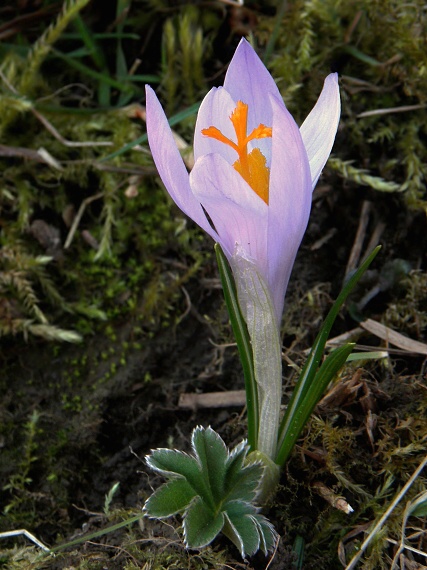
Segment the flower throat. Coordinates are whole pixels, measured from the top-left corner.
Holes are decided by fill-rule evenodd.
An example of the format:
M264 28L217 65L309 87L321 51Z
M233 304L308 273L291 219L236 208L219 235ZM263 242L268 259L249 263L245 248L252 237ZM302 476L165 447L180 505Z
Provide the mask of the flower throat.
M233 148L237 153L239 158L232 164L235 169L263 201L268 205L269 195L269 177L270 171L266 164L266 158L258 148L254 148L249 154L247 146L251 140L272 137L272 128L261 124L257 127L247 136L247 127L248 105L239 100L230 118L236 134L237 144L225 136L218 128L211 126L201 131L203 135L213 138Z

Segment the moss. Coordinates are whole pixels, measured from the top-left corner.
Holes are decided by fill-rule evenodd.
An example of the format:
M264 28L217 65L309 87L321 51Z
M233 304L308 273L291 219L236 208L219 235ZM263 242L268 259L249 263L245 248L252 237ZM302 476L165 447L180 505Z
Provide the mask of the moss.
M131 150L122 150L146 133L141 119L144 81L156 87L169 116L184 110L187 117L173 127L190 143L196 115L188 110L212 86L220 84L239 35L235 23L250 18L251 38L262 57L277 23L280 32L267 62L292 113L300 124L317 98L326 74L335 69L340 75L343 113L336 145L313 208L314 221L296 267L284 318L287 396L305 349L310 345L346 263L361 198L373 200L378 216L391 215L384 240L387 257L405 256L418 268L370 309L373 317L414 338L424 339L427 323L425 301L424 222L417 221L421 238L405 245L400 233L409 229L415 214L426 212L426 126L425 11L422 0L404 4L398 0L300 0L286 4L282 19L275 17L276 2L250 3L242 9L221 3L192 3L151 0L114 14L107 26L95 3L89 3L76 28L64 30L64 11L51 29L51 16L10 39L15 49L1 51L0 131L13 155L1 158L0 334L2 338L1 434L4 439L1 499L9 508L1 529L29 527L59 544L85 523L102 528L134 515L130 508L114 511L115 501L138 506L150 486L139 461L129 451L130 445L142 457L150 447L178 439L188 420L215 423L233 439L240 438L244 429L241 418L226 411L186 412L175 408L179 390L225 389L242 374L233 349L209 345L208 339L231 341L230 329L215 287L210 245L171 203L160 185L145 140ZM427 399L419 381L419 361L400 356L383 367L369 362L341 404L318 409L286 469L271 515L284 540L278 564L289 561L295 536L305 536L307 570L342 567L335 552L343 544L348 558L361 545L363 535L349 536L356 525L370 523L383 512L425 453ZM76 545L52 561L14 539L0 554L0 565L13 569L58 566L93 569L116 563L122 568L221 568L241 565L234 551L221 549L220 543L200 553L183 551L181 537L163 525L152 528L147 520L146 528L127 528L122 534L108 533L97 547ZM365 568L380 568L392 553L386 539L400 540L404 509L398 508L365 560ZM319 480L349 500L356 512L350 517L333 509L314 493L311 483ZM101 512L113 479L122 481L109 517L94 520L80 509ZM312 236L343 227L343 233L318 250L310 251ZM356 372L349 366L336 384L350 385ZM220 372L211 373L212 351L220 351ZM99 67L88 43L104 54L105 67ZM338 326L345 331L356 326L344 313ZM60 342L79 339L73 332L85 339L78 347L64 347ZM422 477L408 495L408 501L426 486ZM43 147L54 160L47 165L36 152ZM255 560L246 567L265 567L266 561ZM32 408L40 411L37 421L27 412ZM40 341L55 340L48 348ZM67 2L67 8L85 3Z

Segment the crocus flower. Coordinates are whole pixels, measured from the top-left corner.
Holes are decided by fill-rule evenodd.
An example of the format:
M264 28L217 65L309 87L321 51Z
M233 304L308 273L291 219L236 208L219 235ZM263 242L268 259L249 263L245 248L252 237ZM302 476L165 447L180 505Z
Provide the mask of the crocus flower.
M296 254L306 228L310 211L312 192L332 148L339 120L340 105L337 75L333 73L326 78L323 90L315 106L299 129L283 102L275 82L248 42L242 39L228 68L223 87L213 88L204 99L198 113L194 138L194 167L189 175L177 148L165 115L153 90L146 86L146 116L148 140L153 157L163 183L178 207L220 244L230 262L238 250L238 255L253 261L265 278L274 303L276 321L280 323L286 289Z
M259 431L256 449L274 461L281 397L281 348L279 329L286 289L296 254L306 228L310 211L312 192L332 148L339 120L340 106L337 74L327 76L320 98L300 129L286 108L274 80L247 41L242 39L228 68L223 87L213 88L202 101L197 118L194 139L194 167L189 175L179 153L163 110L154 92L149 86L146 90L146 115L148 139L154 160L165 187L178 207L219 243L228 259L234 274L240 307L247 324L252 347L259 402Z

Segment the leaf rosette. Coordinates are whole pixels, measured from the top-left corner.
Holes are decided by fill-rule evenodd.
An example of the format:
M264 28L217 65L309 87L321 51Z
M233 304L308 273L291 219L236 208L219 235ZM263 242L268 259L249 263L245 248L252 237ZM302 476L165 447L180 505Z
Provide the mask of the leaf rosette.
M192 431L192 455L177 450L163 449L154 450L146 457L147 465L169 479L149 497L144 506L145 515L154 518L165 518L181 513L183 517L184 538L187 548L201 548L211 543L221 531L235 544L243 557L253 554L260 549L266 554L274 547L277 535L271 523L260 512L259 507L255 503L264 469L263 465L257 462L248 464L246 460L248 451L247 441L243 441L230 452L221 437L211 428L204 428L199 426Z

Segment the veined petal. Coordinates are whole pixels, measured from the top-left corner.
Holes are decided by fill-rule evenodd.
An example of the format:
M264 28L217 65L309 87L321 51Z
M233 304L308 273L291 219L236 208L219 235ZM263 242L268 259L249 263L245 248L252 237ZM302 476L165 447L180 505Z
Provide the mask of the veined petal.
M217 154L202 156L196 163L190 175L190 183L194 193L200 201L211 219L219 236L218 241L230 260L237 243L250 259L255 260L260 270L267 272L267 225L268 207L265 203L250 187L232 166L221 156Z
M272 159L270 177L270 194L268 216L268 252L269 268L268 281L271 288L277 319L280 324L283 307L285 293L297 251L307 226L311 205L312 191L310 171L307 154L297 124L279 99L270 95L273 115Z
M233 125L230 118L236 106L237 101L234 101L231 96L222 86L211 90L203 100L199 110L195 127L194 140L194 157L196 162L199 157L207 154L214 153L221 154L231 165L237 158L237 153L229 146L210 137L203 135L201 131L212 126L217 128L230 140L235 141L236 137Z
M150 87L146 85L146 112L147 134L152 155L160 176L168 192L179 208L203 229L217 242L218 236L209 223L199 201L192 193L186 168L174 141L166 116L154 92Z
M338 126L340 115L340 99L337 73L332 73L325 79L323 89L314 107L301 126L300 131L309 158L313 189L330 154L335 138Z
M268 99L268 94L272 94L281 99L277 86L272 77L256 53L247 41L242 38L229 65L224 82L224 87L236 102L240 100L249 105L248 128L249 133L260 124L271 126L272 122L272 113L271 106Z

